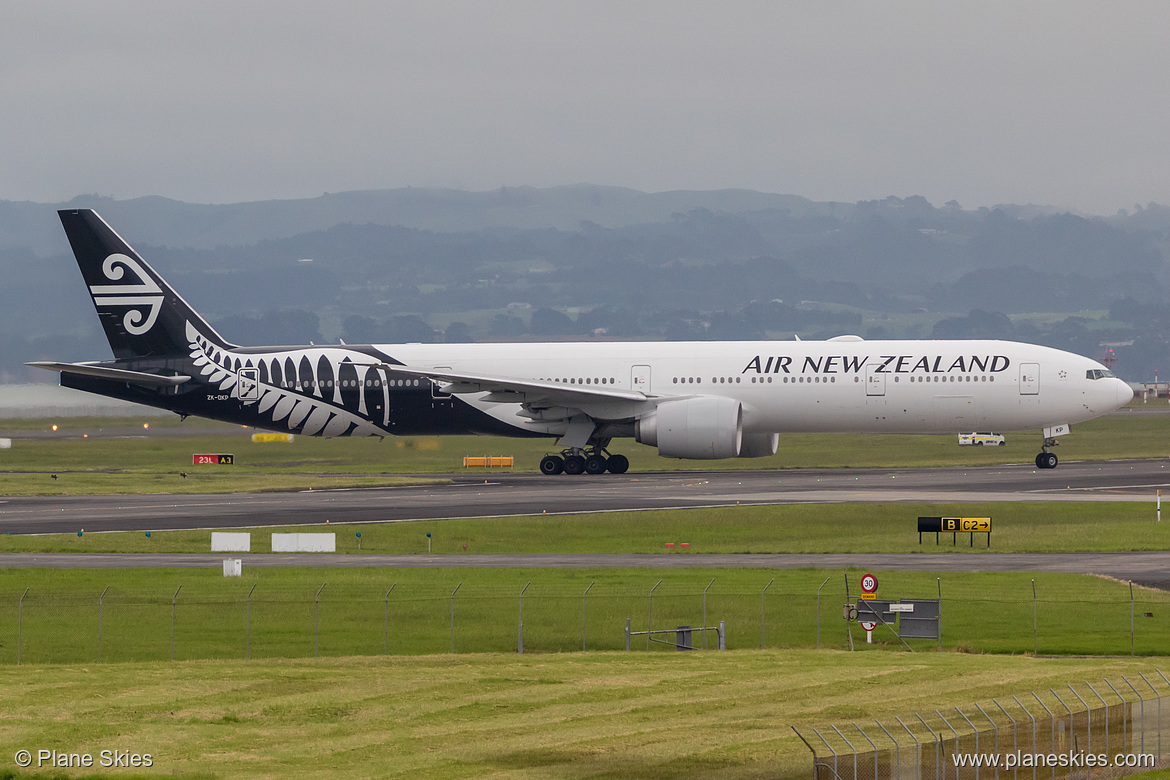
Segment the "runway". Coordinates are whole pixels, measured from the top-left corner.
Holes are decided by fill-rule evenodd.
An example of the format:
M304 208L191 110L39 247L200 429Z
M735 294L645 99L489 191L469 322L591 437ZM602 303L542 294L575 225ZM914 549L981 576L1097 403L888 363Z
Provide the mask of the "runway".
M1158 488L1170 488L1170 460L1135 460L1103 462L1068 462L1051 471L1037 470L1032 463L1003 466L900 469L827 469L641 473L622 475L548 477L537 474L453 475L449 485L304 492L215 495L151 495L0 498L0 532L17 534L123 530L152 531L203 528L236 528L333 523L365 523L549 514L803 503L875 502L960 503L1021 501L1154 501Z

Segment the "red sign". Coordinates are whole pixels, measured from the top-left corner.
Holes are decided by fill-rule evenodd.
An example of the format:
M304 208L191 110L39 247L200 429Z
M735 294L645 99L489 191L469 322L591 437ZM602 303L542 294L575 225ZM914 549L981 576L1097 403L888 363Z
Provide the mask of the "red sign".
M868 593L875 593L878 588L878 582L875 576L871 574L865 574L861 579L861 587L863 592Z
M193 465L204 465L208 464L215 465L234 465L234 455L230 454L193 454L192 459Z
M872 631L877 627L877 623L873 621L859 621L862 628L868 632Z

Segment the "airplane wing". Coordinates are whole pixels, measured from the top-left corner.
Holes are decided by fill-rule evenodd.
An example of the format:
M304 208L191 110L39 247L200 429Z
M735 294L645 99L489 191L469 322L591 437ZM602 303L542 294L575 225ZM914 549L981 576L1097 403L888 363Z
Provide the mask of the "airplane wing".
M184 375L167 376L115 368L85 363L63 363L43 361L28 362L24 365L53 371L90 376L137 385L154 387L165 386L175 386L190 381L191 377Z
M454 394L486 392L490 394L483 400L502 403L521 403L530 407L555 406L574 407L609 402L644 402L650 398L642 392L597 386L586 387L543 381L458 372L447 369L427 369L382 363L376 365L388 372L426 378L441 384L443 392Z

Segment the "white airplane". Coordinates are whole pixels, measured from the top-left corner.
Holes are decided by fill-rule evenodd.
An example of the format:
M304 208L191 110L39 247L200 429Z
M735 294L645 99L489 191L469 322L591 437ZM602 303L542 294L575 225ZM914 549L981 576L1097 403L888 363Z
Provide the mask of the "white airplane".
M1100 363L1075 354L1041 346L1001 341L870 341L847 335L825 341L436 344L240 347L224 339L91 209L58 212L116 359L81 363L35 362L30 365L61 372L61 385L174 411L266 429L324 437L469 434L556 438L560 449L539 462L543 474L624 473L629 459L608 450L612 440L625 437L656 447L663 457L690 459L748 458L775 455L782 432L956 433L960 431L1042 429L1043 439L1036 466L1055 469L1058 459L1049 449L1076 423L1105 415L1132 400L1132 390Z

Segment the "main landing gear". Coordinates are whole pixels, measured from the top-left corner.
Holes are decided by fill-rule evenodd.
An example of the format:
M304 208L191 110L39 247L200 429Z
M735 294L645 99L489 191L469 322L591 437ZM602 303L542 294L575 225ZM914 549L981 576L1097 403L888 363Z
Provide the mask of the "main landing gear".
M1036 456L1035 464L1038 469L1055 469L1058 464L1058 458L1056 454L1049 451L1049 448L1058 445L1056 438L1045 438L1042 449L1044 450Z
M590 451L579 449L566 449L559 455L546 455L540 462L540 471L546 475L555 475L563 473L573 475L583 474L599 475L608 471L614 474L623 474L629 469L629 461L625 456L618 454L611 455L602 448L594 448Z

